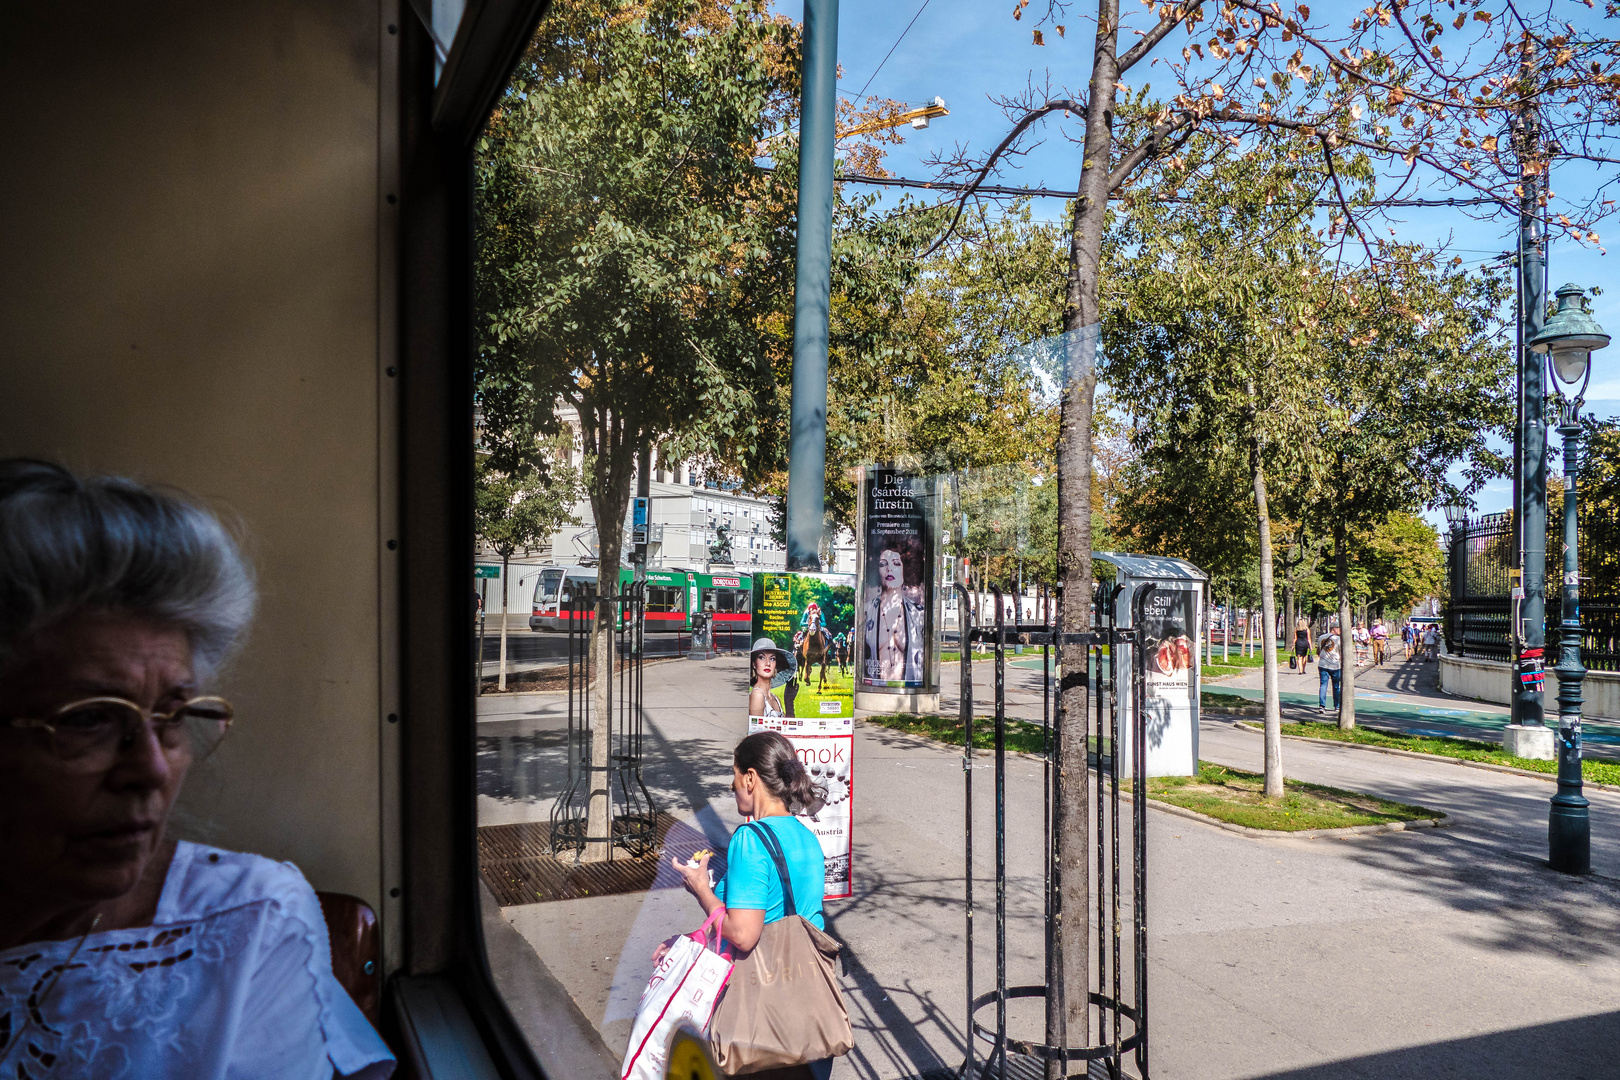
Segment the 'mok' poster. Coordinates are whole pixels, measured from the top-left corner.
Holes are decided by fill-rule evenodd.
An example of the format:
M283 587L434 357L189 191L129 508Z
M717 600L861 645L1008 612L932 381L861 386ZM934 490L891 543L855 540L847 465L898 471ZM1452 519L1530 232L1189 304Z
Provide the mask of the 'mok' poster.
M821 844L825 863L825 899L842 899L852 896L852 811L854 776L853 763L853 717L799 720L750 717L749 732L778 731L787 738L809 773L813 785L823 793L826 805L814 816L796 815L817 837Z
M795 573L756 573L753 612L753 646L750 657L749 732L776 731L788 738L827 803L816 816L797 815L821 842L826 865L825 899L840 899L852 896L852 861L854 580L850 575Z

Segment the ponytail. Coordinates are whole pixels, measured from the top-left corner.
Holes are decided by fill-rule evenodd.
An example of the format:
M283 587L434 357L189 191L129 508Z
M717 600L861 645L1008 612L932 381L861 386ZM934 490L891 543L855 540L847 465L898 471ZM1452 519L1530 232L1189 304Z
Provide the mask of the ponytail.
M788 740L777 732L758 732L743 739L734 750L734 765L739 772L755 771L768 791L775 797L783 801L790 813L807 815L813 818L826 803L824 787L815 784Z

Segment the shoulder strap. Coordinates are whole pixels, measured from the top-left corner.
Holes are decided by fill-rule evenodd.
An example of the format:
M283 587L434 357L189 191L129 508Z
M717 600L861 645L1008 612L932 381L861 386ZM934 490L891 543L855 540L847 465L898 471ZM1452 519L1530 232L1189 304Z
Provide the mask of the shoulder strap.
M797 914L791 881L784 854L778 839L770 828L757 821L744 826L751 828L760 838L775 863L783 889L785 917L791 917Z

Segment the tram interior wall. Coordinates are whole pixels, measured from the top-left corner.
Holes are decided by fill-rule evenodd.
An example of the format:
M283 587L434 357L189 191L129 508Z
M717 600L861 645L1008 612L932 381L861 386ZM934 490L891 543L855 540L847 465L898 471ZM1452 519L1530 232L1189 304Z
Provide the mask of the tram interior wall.
M386 751L393 598L387 541L390 416L390 213L383 190L393 141L383 92L398 9L374 0L289 0L198 4L27 4L7 13L4 39L6 168L0 174L0 318L7 329L0 379L0 455L31 455L187 488L241 519L262 580L262 611L222 691L236 702L239 720L220 751L188 780L181 827L206 842L295 861L316 888L354 893L384 911L382 757Z

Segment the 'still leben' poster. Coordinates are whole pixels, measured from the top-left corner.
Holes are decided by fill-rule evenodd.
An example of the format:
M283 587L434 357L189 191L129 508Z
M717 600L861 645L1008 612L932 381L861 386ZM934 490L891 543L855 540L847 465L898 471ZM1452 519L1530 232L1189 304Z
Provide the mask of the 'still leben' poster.
M853 662L854 580L852 575L793 573L763 573L755 575L749 705L749 732L775 730L789 739L815 784L825 792L826 804L815 817L799 816L821 841L826 867L825 899L838 899L852 896L853 698Z
M1144 708L1150 761L1149 775L1195 775L1197 763L1192 760L1192 726L1196 723L1193 705L1199 692L1197 620L1200 594L1197 589L1162 583L1146 601L1144 614L1145 684Z

